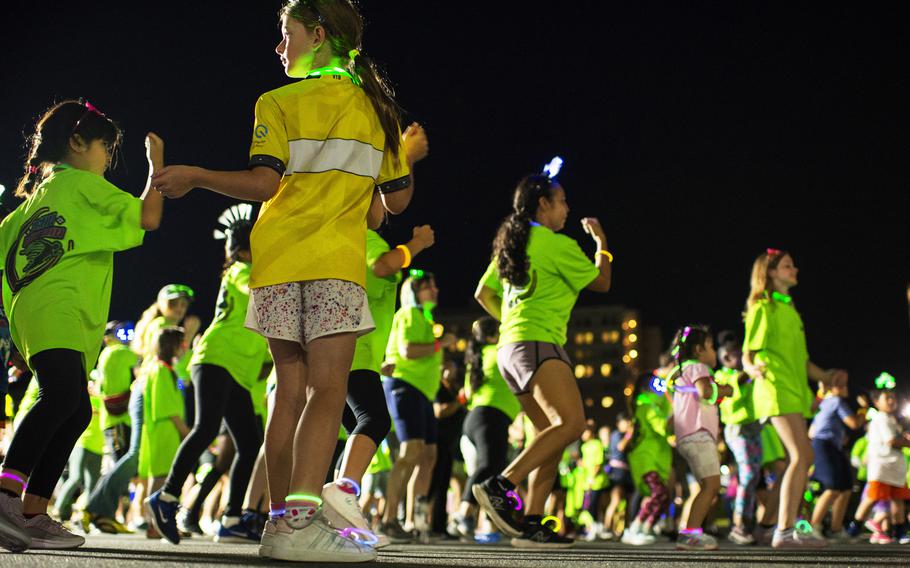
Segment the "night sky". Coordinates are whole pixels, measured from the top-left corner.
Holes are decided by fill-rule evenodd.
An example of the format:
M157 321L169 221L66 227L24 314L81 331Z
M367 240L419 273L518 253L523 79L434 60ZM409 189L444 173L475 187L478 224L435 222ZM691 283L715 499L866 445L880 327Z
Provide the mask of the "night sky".
M432 155L416 168L417 188L411 207L384 231L393 244L407 239L414 224L432 224L438 244L414 263L437 273L443 309L477 310L471 294L487 262L497 222L509 212L511 191L520 176L537 171L557 153L566 160L561 178L572 210L566 232L592 253L595 247L579 226L581 216L600 217L615 255L613 291L605 296L584 293L580 302L621 304L640 310L644 325L659 325L666 339L677 325L693 321L739 330L752 261L767 246L792 251L801 274L794 296L805 321L811 357L822 366L847 367L855 384L865 386L883 369L910 383L908 176L908 33L904 17L862 5L839 7L807 3L730 2L692 7L689 3L363 2L368 22L364 51L385 64L408 116L427 126ZM0 182L10 188L22 173L23 134L53 101L83 96L122 125L126 133L122 164L108 178L137 195L145 180L144 133L153 129L166 140L166 161L222 169L244 169L250 143L253 105L259 94L288 83L273 48L278 41L277 2L196 2L115 3L5 3L0 41L3 111L0 115ZM199 302L193 308L206 322L211 318L222 259L221 244L211 239L216 217L232 200L200 189L167 206L161 230L148 235L142 248L118 255L111 315L135 320L165 282L184 282L196 288Z

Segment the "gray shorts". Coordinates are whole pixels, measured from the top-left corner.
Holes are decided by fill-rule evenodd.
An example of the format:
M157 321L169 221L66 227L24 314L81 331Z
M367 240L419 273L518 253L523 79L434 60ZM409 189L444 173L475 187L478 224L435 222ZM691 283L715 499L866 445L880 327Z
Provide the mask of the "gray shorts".
M258 332L265 337L299 342L303 346L317 338L338 333L353 332L362 335L374 329L374 323L370 312L366 293L362 287L352 282L333 279L286 283L251 289L245 327Z
M535 373L545 361L553 359L561 360L571 368L571 362L565 350L561 346L551 343L535 341L526 341L499 346L498 355L498 366L503 377L513 393L517 395L530 393L530 383Z

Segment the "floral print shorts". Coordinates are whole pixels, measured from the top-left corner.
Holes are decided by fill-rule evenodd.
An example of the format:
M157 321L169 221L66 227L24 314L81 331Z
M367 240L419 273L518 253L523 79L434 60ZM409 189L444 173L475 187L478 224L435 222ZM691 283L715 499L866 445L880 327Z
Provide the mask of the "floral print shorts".
M310 341L323 336L347 332L356 332L358 336L373 330L375 326L370 312L366 293L362 287L352 282L335 279L324 279L280 284L252 289L246 319L245 326L267 337L299 342L304 346Z

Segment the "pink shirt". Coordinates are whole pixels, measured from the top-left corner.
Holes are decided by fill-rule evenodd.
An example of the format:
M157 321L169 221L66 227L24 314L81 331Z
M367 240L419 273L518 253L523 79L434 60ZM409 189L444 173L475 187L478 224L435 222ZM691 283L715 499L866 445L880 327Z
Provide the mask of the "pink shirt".
M717 406L704 404L697 392L682 392L675 390L673 398L674 420L676 438L679 440L701 431L705 431L716 440L719 432L719 416ZM676 379L674 384L678 387L694 387L696 380L705 377L713 378L713 373L709 367L701 363L690 363L683 366L682 372Z

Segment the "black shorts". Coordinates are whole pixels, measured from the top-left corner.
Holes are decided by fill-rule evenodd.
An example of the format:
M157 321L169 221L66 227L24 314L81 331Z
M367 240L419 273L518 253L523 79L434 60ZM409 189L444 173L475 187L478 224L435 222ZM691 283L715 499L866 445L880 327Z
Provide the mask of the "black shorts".
M813 478L820 483L827 490L841 491L850 490L852 486L851 466L847 455L840 445L831 440L819 439L812 439L812 445L815 457Z
M571 368L571 362L564 348L555 344L537 341L525 341L503 345L499 349L497 359L500 372L513 393L519 395L530 392L530 382L537 371L544 362L553 359L562 361Z
M611 468L608 476L613 487L620 487L628 494L635 492L635 486L629 469Z
M394 424L397 438L403 442L411 440L422 440L427 444L436 444L438 439L437 421L433 409L433 405L422 392L410 384L400 379L386 378L383 382L383 387L390 415Z

